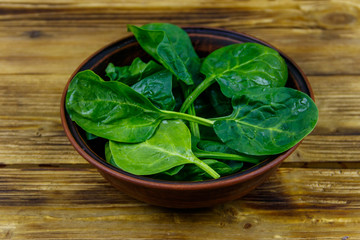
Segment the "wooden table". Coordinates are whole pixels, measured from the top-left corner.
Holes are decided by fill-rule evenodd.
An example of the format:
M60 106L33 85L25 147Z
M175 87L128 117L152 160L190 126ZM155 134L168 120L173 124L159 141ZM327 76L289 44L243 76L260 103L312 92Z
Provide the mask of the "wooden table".
M154 0L150 1L133 0L129 1L67 0L0 0L0 239L223 239L360 239L360 26L360 4L359 0L305 1L286 0L282 1L189 0L169 1ZM217 27L250 34L269 42L285 52L296 61L308 76L314 91L320 114L318 125L312 134L307 137L296 151L267 182L244 198L207 209L195 210L173 210L151 206L135 200L114 189L73 149L63 131L59 116L60 97L66 81L78 65L88 56L103 46L127 35L126 24L142 25L151 22L168 22L183 26L198 26Z

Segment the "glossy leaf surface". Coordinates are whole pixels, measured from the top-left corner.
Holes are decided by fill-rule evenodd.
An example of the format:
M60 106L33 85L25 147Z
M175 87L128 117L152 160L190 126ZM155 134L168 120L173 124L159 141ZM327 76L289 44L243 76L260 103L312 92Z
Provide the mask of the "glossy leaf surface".
M105 70L107 76L109 77L111 81L119 81L124 83L128 85L132 85L136 83L142 79L147 77L151 75L164 69L162 66L153 61L152 60L147 63L143 62L140 58L135 58L130 66L124 66L120 67L115 65L111 63L110 62Z
M316 124L318 117L318 110L311 98L307 95L294 89L282 87L283 88L268 88L256 87L242 91L241 94L233 98L232 103L234 110L231 115L220 120L215 121L214 125L214 129L219 138L231 148L239 152L252 155L269 155L281 153L287 150L296 144L313 130Z
M93 140L98 138L99 137L95 135L88 132L86 132L85 135L86 135L86 139L89 140Z
M154 105L161 109L168 110L173 110L175 106L175 99L172 92L172 75L170 71L166 70L162 70L151 75L143 79L135 84L131 86L132 89L148 98Z
M66 108L72 120L76 122L84 130L97 136L117 141L130 142L140 142L149 138L154 132L162 119L163 115L149 100L126 85L122 83L113 81L106 82L93 72L89 70L86 70L77 74L71 82L69 86L66 98Z
M212 179L212 177L200 168L193 164L186 164L181 166L183 167L175 174L171 175L167 174L167 170L166 172L158 173L160 174L151 175L151 177L158 179L168 180L173 181L200 181ZM223 162L216 160L210 159L206 159L202 161L208 165L222 176L225 176L233 173L235 169L240 170L240 168L233 168L227 164ZM171 169L169 170L174 172L178 170L176 166L175 168Z
M153 24L148 24L141 27L137 27L132 25L128 25L128 29L132 32L143 49L181 80L188 85L192 85L194 83L194 79L197 78L200 67L200 60L193 48L190 38L184 30L177 26L166 23L151 23Z
M213 84L208 90L207 94L209 98L209 101L211 105L214 109L216 113L216 116L223 116L231 114L232 110L233 110L231 104L231 99L224 96L220 90L218 86L214 86Z
M109 145L109 142L106 142L105 147L105 158L106 162L116 167L117 167L115 162L114 161Z
M280 87L285 86L288 77L287 66L285 62L278 52L268 47L254 43L244 43L242 44L234 44L216 50L206 57L201 67L201 72L206 75L207 79L215 79L219 84L224 95L231 98L233 96L238 92L244 89L255 86L259 86Z
M116 165L123 170L136 175L149 175L163 172L177 166L185 164L195 164L203 170L208 172L214 178L220 177L217 173L202 161L195 157L191 150L191 136L186 124L179 120L165 120L160 125L155 134L149 139L143 142L134 144L110 141L110 149Z
M219 152L226 153L235 154L237 153L234 149L230 148L225 144L224 143L210 140L200 140L197 145L200 149L211 152Z
M259 163L262 160L264 160L264 157L246 155L238 152L232 149L225 144L221 142L214 141L208 140L200 140L197 145L197 151L194 150L195 155L199 157L201 157L215 159L227 160L243 162L247 162L255 164Z

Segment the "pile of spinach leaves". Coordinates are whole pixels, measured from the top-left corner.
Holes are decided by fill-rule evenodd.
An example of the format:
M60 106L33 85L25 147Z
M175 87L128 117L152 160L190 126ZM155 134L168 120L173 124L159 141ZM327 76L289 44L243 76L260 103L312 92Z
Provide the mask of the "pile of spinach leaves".
M276 50L254 43L233 44L216 50L203 59L198 57L186 32L177 26L165 23L154 23L138 27L129 24L128 30L132 32L140 45L154 59L146 63L137 57L130 66L114 66L111 62L106 69L106 75L110 81L105 81L91 70L80 71L72 80L69 86L66 98L66 109L71 119L87 132L88 139L99 137L110 140L105 145L106 161L123 170L133 174L171 180L197 181L224 176L243 170L265 159L269 156L281 153L292 147L312 131L316 124L318 117L317 107L309 96L297 90L285 87L288 75L286 63Z

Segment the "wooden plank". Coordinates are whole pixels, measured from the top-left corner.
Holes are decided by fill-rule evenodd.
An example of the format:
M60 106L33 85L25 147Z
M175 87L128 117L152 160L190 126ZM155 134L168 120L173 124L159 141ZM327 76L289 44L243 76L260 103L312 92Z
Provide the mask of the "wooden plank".
M360 158L360 136L332 136L310 135L304 139L302 143L298 149L285 161L290 162L337 162L341 163L352 162L359 162Z
M360 239L360 186L360 120L360 70L358 66L360 61L360 4L358 0L286 0L282 1L262 0L253 1L235 0L128 1L118 0L41 0L1 0L0 6L0 239L224 239ZM183 26L198 26L222 28L250 34L266 40L284 51L298 63L308 76L313 87L320 113L320 118L316 129L284 163L280 169L265 183L242 199L205 209L193 210L173 210L150 206L126 196L109 185L98 172L76 153L65 136L60 123L59 113L60 95L69 76L84 59L103 46L127 35L126 24L140 25L158 21L169 22Z
M127 35L126 24L134 24L139 25L160 20L184 26L202 26L223 28L248 33L263 39L275 45L291 56L310 75L334 74L339 75L360 74L357 64L360 60L360 31L358 18L359 6L356 1L325 1L321 3L314 1L264 1L260 3L251 1L229 1L223 4L215 4L205 1L191 1L195 7L188 3L175 2L171 8L165 11L158 2L150 3L160 8L151 8L142 2L128 3L120 2L110 5L89 3L73 1L66 1L56 4L48 2L39 5L34 1L29 1L25 9L20 3L2 3L0 33L2 37L0 41L0 63L3 67L3 72L12 74L21 73L63 73L70 74L80 62L93 52L108 43ZM13 44L17 44L17 48L12 48ZM130 7L125 6L130 3Z
M145 9L189 8L220 9L225 8L232 9L241 8L252 9L285 8L301 9L310 11L314 9L319 10L325 9L334 6L345 6L349 5L354 7L359 6L358 0L347 0L343 1L339 0L322 0L321 2L314 0L286 0L282 1L262 0L253 1L239 0L226 0L219 2L215 0L199 0L195 1L187 0L175 0L166 2L159 0L146 1L136 0L129 1L113 0L105 0L100 2L95 0L63 0L59 1L43 0L41 2L34 0L2 0L0 7L11 9L22 7L25 9L30 8L37 8L39 9L52 7L53 8L62 8L66 7L81 8L113 8L138 9L147 8Z
M68 77L64 75L53 75L49 76L39 75L18 75L6 76L1 76L0 87L0 163L5 164L33 163L38 164L46 163L50 164L63 163L85 162L74 150L65 136L60 119L60 100L62 92Z
M316 104L318 105L320 114L321 115L319 119L321 126L317 128L317 134L349 134L360 133L359 123L360 117L359 113L360 111L360 76L349 76L339 75L334 77L324 76L310 76L309 80L314 92Z
M16 32L9 31L8 27L0 28L1 32L8 34L0 40L0 63L3 67L3 74L71 74L81 62L97 50L114 41L129 35L126 31L125 23L131 23L127 19L134 17L126 15L123 24L105 27L96 21L87 23L91 26L71 26L72 20L65 21L61 26L37 26L19 27L12 30ZM360 29L334 30L283 28L275 30L267 28L254 28L224 25L197 24L193 22L192 26L217 27L247 33L269 42L283 51L292 58L304 71L308 75L359 75L360 71L356 63L360 61ZM56 28L58 32L54 32L48 28ZM17 49L10 47L16 42ZM139 25L152 21L142 21ZM178 24L180 22L172 22Z
M57 239L61 238L82 239L190 239L239 239L244 237L252 239L341 239L345 237L356 239L360 237L360 231L358 227L360 223L360 187L358 183L360 179L360 170L302 169L282 168L265 183L257 189L242 199L206 209L192 210L173 210L150 206L132 199L114 189L92 168L30 168L16 169L8 167L1 169L0 188L0 235L1 239Z
M295 153L290 156L287 160L289 162L360 162L360 113L360 78L357 76L336 76L332 77L326 76L312 76L308 78L315 93L316 103L319 109L319 120L315 129L311 135L305 138L300 146Z

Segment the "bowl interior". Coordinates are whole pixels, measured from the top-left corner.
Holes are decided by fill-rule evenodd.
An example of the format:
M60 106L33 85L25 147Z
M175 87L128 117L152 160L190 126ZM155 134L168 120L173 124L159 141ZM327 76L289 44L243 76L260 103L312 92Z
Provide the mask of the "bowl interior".
M253 37L247 35L234 32L217 29L199 28L185 28L189 35L196 51L200 57L204 57L213 51L221 47L235 43L252 42L259 43L276 49L282 56L288 65L289 75L287 83L287 87L294 88L306 93L313 98L312 91L306 77L303 73L292 60L280 51L269 44ZM105 70L108 64L112 63L117 66L123 66L130 65L135 58L139 57L146 62L152 58L142 49L133 36L127 38L117 41L107 46L91 56L74 72L70 79L74 77L77 72L88 69L92 70L104 79L106 79ZM120 174L128 176L133 178L156 182L165 182L168 184L173 184L173 182L149 178L130 174L112 166L105 161L104 146L106 140L99 138L94 140L86 141L85 132L73 122L64 110L66 124L79 147L94 160L108 168ZM275 164L280 164L298 145L298 144L286 152L268 159L255 166L253 166L241 172L214 180L207 180L204 182L213 181L220 181L224 179L234 178L258 171L263 167L271 162L279 161ZM201 182L182 182L182 184L201 184ZM280 155L285 156L281 158Z

